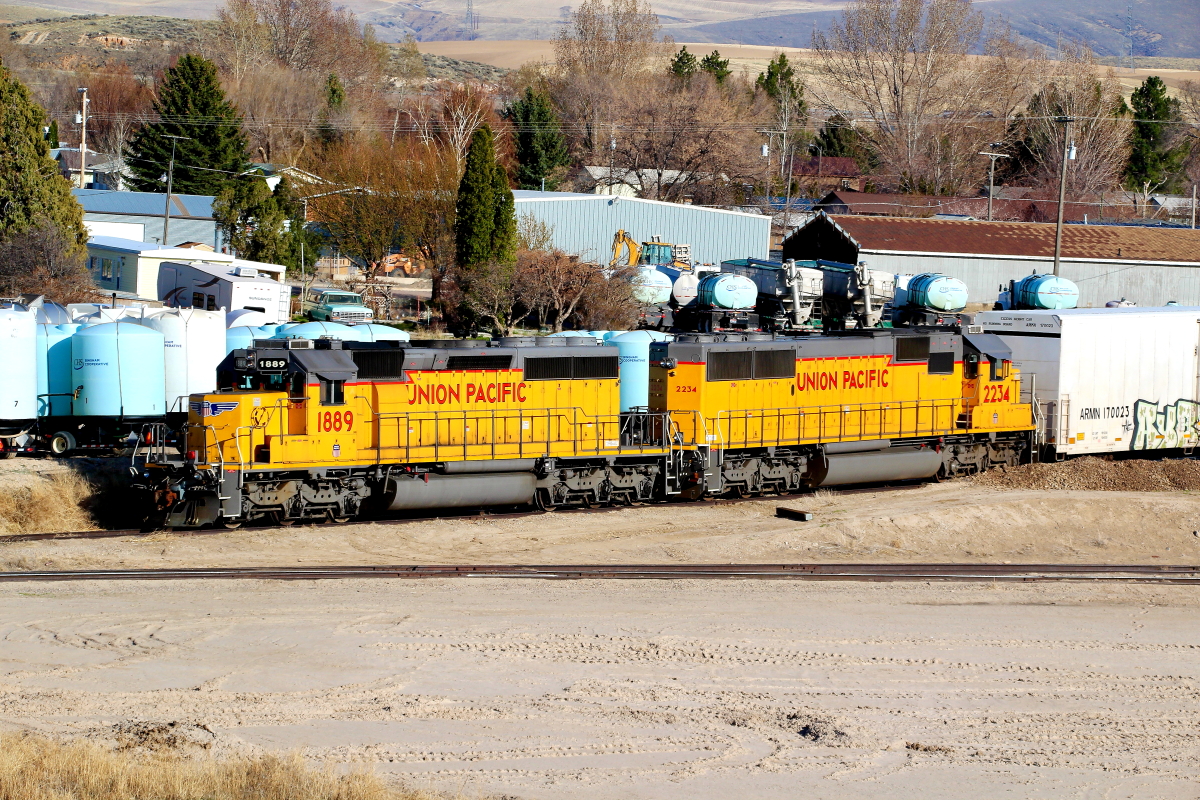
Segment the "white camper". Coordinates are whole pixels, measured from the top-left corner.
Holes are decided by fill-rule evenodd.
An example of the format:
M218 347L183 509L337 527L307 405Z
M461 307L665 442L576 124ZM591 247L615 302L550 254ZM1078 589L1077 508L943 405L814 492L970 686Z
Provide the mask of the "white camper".
M158 297L166 306L180 308L198 308L213 311L223 308L229 312L245 309L264 313L271 323L284 323L290 319L290 290L288 285L272 278L257 268L237 263L218 263L202 261L184 262L167 261L159 267Z
M997 334L1011 350L1014 365L1020 370L1024 394L1032 390L1038 403L1040 440L1060 456L1109 453L1134 450L1191 448L1200 443L1200 356L1200 307L1138 308L1134 307L982 312L974 317L985 333Z

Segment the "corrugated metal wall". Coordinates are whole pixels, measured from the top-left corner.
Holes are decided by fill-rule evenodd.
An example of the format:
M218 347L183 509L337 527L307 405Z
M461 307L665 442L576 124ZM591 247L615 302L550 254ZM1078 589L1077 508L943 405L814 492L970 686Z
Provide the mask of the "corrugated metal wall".
M1200 306L1200 268L1187 266L1141 265L1117 262L1063 260L1059 274L1077 283L1080 290L1079 307L1103 307L1106 302L1125 298L1142 306L1161 306L1172 300L1186 306ZM872 268L902 274L936 272L950 275L966 282L971 303L995 301L1001 283L1006 289L1009 281L1027 276L1036 270L1040 274L1052 272L1053 259L1013 259L983 256L962 257L954 256L875 254L864 250L859 257Z
M664 202L585 194L514 191L517 217L528 214L553 227L554 244L566 252L605 264L610 260L614 233L622 228L637 241L649 241L655 234L667 243L691 245L692 261L706 264L741 258L768 258L770 227L770 217Z
M169 228L170 242L165 244L173 246L187 242L198 242L213 246L215 250L220 251L219 233L215 222L210 220L182 219L171 217ZM144 242L162 244L163 217L159 216L150 216L85 212L84 219L88 221L139 223L144 224Z

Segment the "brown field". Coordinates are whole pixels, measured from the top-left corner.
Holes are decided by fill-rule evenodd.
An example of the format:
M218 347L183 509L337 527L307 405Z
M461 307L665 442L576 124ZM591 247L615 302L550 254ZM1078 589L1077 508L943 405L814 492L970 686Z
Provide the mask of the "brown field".
M553 42L546 40L510 40L506 41L465 41L421 42L418 46L421 52L488 64L507 69L515 69L526 63L554 60ZM764 70L767 64L777 53L785 52L790 60L802 63L813 58L812 50L749 45L679 42L701 56L715 49L728 59L735 73L745 69L753 75ZM1185 80L1200 82L1200 59L1171 59L1170 63L1179 65L1165 68L1114 69L1127 95L1150 75L1159 75L1171 89L1177 89Z

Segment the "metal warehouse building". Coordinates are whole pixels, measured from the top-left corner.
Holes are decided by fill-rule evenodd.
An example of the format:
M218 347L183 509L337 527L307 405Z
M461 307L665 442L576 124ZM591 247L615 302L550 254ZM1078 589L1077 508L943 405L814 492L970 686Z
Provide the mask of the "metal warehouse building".
M107 236L172 246L192 242L208 245L219 252L222 244L219 229L212 213L213 196L184 195L172 193L169 229L170 242L162 242L166 193L155 193L77 189L72 192L84 209L84 222L91 236Z
M618 196L517 190L514 194L517 216L529 215L552 227L554 247L595 262L607 263L611 257L614 234L623 228L635 241L648 241L656 235L669 244L690 244L693 262L718 265L722 261L749 257L765 259L769 256L770 220L769 216Z
M994 302L1000 286L1031 273L1052 273L1056 225L1040 223L869 217L820 214L784 241L783 258L832 260L847 263L865 262L871 268L899 274L938 272L958 278L968 285L970 302ZM1161 306L1172 300L1186 306L1200 306L1200 231L1190 229L1071 224L1064 226L1060 273L1080 286L1080 307L1099 307L1124 297L1140 306Z

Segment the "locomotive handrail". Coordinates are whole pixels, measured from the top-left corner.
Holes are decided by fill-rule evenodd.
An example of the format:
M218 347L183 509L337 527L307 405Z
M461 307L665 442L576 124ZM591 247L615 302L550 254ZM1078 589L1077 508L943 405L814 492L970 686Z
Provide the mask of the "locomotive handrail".
M529 457L533 447L537 447L536 455L546 455L554 445L568 445L572 454L598 454L608 451L658 451L666 448L666 441L672 434L669 412L646 412L647 430L658 434L639 442L623 439L629 414L593 415L578 407L537 409L459 409L451 411L430 410L390 412L372 412L378 428L374 444L361 449L375 450L377 460L382 457L382 451L394 446L385 443L385 422L396 422L396 434L401 433L399 426L404 425L403 437L398 436L394 447L409 451L426 447L432 450L432 460L443 461L449 454L464 461L472 458L471 447L485 446L492 458L502 457L497 448L512 447L517 457ZM543 436L534 435L538 421L543 423ZM425 432L431 428L432 439L424 442ZM471 437L471 425L477 426Z
M960 397L937 400L907 401L893 401L849 405L809 406L790 409L746 409L718 411L714 420L717 446L777 446L784 443L853 441L876 436L880 438L948 434L954 431L953 425L942 427L937 426L937 411L949 411L948 417L952 422L961 403ZM817 421L817 429L814 435L806 435L804 420L814 414ZM784 436L785 422L795 419L795 436ZM752 417L759 421L757 438L750 434L749 421ZM828 416L836 414L836 433L830 433ZM921 424L921 411L928 411L930 415L927 427ZM887 412L896 412L898 418L894 424L887 423ZM774 421L775 436L767 436L768 420ZM742 437L735 437L735 425L742 422ZM873 426L866 417L873 412L879 416ZM906 411L912 415L911 429L905 426ZM857 415L857 426L848 425L850 415ZM857 433L847 432L856 426Z

